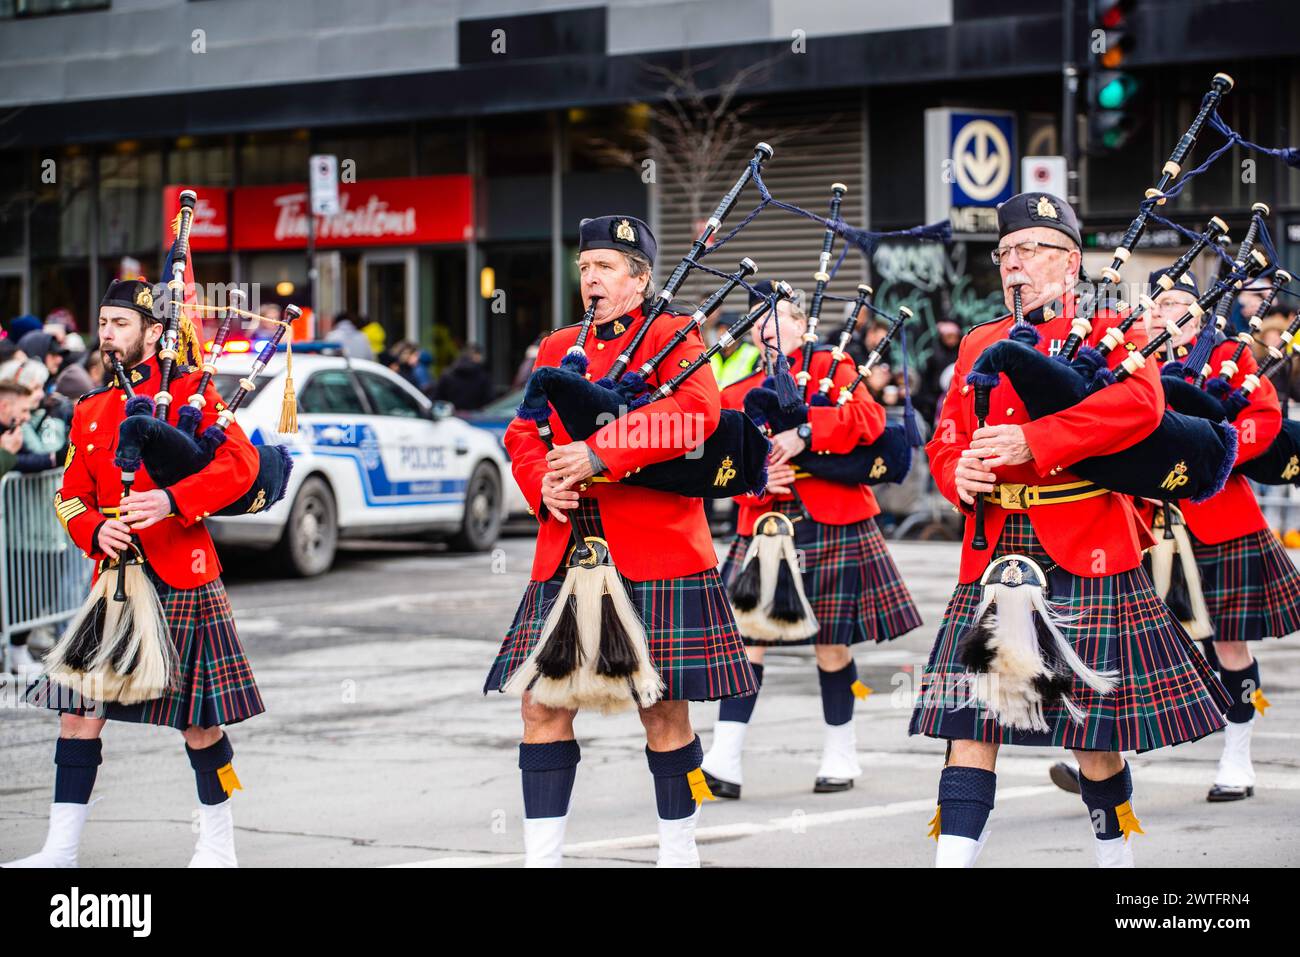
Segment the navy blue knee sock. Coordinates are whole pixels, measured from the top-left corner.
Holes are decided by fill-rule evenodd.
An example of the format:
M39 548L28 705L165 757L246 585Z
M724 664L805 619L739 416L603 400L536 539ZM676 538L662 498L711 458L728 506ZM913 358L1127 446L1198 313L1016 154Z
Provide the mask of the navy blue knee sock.
M949 766L942 769L937 800L940 810L940 834L979 840L994 804L996 789L996 772L971 767Z
M205 748L196 750L186 744L186 750L195 773L198 796L201 803L205 805L216 805L225 802L229 796L223 785L219 771L232 763L233 755L233 747L228 736L224 734L219 741Z
M1228 721L1234 723L1248 723L1257 712L1252 699L1254 692L1260 688L1260 673L1258 661L1252 661L1248 667L1239 671L1231 671L1219 666L1221 679L1233 702L1226 715Z
M652 751L647 745L646 753L650 771L654 779L658 816L664 820L679 820L693 815L697 807L687 775L699 769L703 756L703 750L698 735L691 743L677 750L665 752Z
M1079 777L1081 796L1088 810L1096 837L1101 840L1112 840L1124 837L1118 822L1117 808L1130 801L1132 793L1132 782L1130 769L1126 762L1123 769L1109 778L1099 781L1088 780L1081 772Z
M755 693L749 696L725 698L720 702L718 720L745 723L750 721L757 701L758 693L762 685L764 666L760 664L751 664L756 680Z
M98 739L83 739L59 738L56 744L55 759L56 771L54 803L88 804L97 775L98 766L102 763L102 741Z
M818 668L818 673L825 724L835 726L843 725L852 720L854 708L855 698L852 687L858 678L856 664L852 659L847 666L839 671L829 672Z
M520 743L519 762L522 778L525 817L530 819L564 817L567 813L576 776L576 768L580 760L580 748L576 739L538 744Z

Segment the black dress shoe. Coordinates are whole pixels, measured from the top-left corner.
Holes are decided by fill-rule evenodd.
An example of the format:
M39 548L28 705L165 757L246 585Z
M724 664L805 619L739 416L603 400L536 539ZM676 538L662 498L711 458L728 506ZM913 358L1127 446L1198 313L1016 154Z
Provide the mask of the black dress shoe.
M715 798L724 799L739 799L741 795L741 785L721 780L701 768L708 788Z
M1080 794L1079 771L1067 762L1058 762L1051 766L1049 773L1050 780L1063 790L1075 794Z
M854 787L854 780L822 777L818 777L815 781L813 793L835 793L849 790Z
M1213 803L1219 803L1239 801L1253 796L1254 790L1253 786L1224 786L1215 784L1207 794L1207 801Z

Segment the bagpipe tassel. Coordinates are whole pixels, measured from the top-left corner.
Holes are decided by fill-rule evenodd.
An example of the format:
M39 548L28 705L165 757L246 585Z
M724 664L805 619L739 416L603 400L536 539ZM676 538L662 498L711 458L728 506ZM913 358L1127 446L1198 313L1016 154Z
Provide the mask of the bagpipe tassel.
M283 389L281 411L278 427L278 432L282 434L294 434L298 433L297 406L292 369L292 353L291 332L285 336L286 350L286 362L285 383Z
M959 640L959 658L974 675L973 689L976 700L1004 726L1021 730L1050 731L1044 711L1059 706L1077 723L1085 718L1069 693L1076 676L1102 695L1115 690L1116 672L1099 672L1086 665L1060 630L1071 622L1044 598L1046 578L1041 568L1027 556L1009 555L992 562L982 580L984 591L972 625Z
M909 448L920 448L924 443L917 420L915 410L911 403L910 396L906 399L903 415L903 425Z
M788 361L784 355L778 354L775 360L772 377L774 390L778 396L780 406L783 410L788 411L795 409L802 405L802 398L799 392L799 388L790 370Z

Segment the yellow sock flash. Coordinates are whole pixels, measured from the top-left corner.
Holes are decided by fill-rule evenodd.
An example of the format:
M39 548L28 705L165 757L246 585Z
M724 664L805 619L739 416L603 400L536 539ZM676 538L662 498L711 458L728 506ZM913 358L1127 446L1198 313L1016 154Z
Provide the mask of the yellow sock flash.
M1127 841L1131 833L1144 834L1141 823L1134 813L1131 802L1127 801L1115 808L1119 827L1123 835L1124 840Z
M936 805L936 811L929 823L930 829L927 836L932 838L937 842L941 832L941 807Z
M1271 707L1271 702L1266 698L1261 688L1257 688L1253 693L1251 697L1251 701L1257 713L1263 715L1267 708Z
M233 768L232 764L228 763L217 770L219 781L228 798L232 795L234 790L243 790L242 786Z
M702 768L697 768L687 773L687 780L691 790L692 797L698 805L705 801L717 800L707 785Z
M852 684L850 688L856 699L865 699L874 691L859 680L855 680Z

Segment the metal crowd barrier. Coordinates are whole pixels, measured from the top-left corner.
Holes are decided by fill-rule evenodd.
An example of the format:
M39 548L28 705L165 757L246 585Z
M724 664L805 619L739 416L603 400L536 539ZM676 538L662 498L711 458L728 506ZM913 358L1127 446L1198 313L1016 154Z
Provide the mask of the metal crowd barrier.
M70 618L86 597L94 565L70 540L56 515L53 502L62 480L62 468L33 474L9 473L0 478L0 659L6 667L11 635L58 624Z

